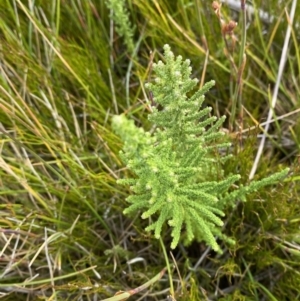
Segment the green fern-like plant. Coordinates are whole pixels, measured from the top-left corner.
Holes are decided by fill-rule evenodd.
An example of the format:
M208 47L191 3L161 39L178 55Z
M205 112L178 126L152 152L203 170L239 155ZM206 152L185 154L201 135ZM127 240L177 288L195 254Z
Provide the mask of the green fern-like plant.
M124 141L123 149L120 153L122 160L135 175L131 178L119 179L118 184L129 185L133 193L126 199L130 206L124 210L125 215L141 211L143 219L150 218L150 223L145 231L154 231L155 237L159 238L166 222L173 228L171 234L173 238L170 248L175 248L182 236L185 243L190 243L193 239L204 241L216 251L222 252L216 241L216 236L234 244L234 242L221 233L223 223L224 211L227 206L233 206L238 199L246 200L246 195L266 185L272 184L287 175L288 169L282 171L260 181L253 181L247 186L242 186L232 185L240 179L240 175L236 174L225 176L221 165L231 156L221 156L230 144L225 140L224 133L219 130L226 117L218 118L214 116L210 117L211 107L203 107L204 95L215 84L212 80L188 98L198 81L190 78L192 69L189 60L184 61L180 55L176 59L169 46L164 45L164 62L160 61L152 66L157 76L154 83L149 83L145 86L152 91L155 103L160 105L159 109L153 106L152 111L148 118L156 127L156 131L151 134L135 126L133 121L128 119L123 115L114 116L112 122L113 129Z
M134 34L134 28L131 24L129 17L128 10L126 9L126 5L125 0L106 0L105 2L107 6L111 11L111 17L114 21L116 25L116 30L119 35L120 36L124 38L124 41L129 51L132 52L134 48L133 36Z

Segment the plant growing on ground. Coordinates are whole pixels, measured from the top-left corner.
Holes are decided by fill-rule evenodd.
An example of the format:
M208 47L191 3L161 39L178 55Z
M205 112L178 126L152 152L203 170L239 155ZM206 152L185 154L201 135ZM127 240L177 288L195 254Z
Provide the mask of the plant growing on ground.
M123 0L106 0L106 4L107 6L111 11L111 17L114 21L116 24L116 30L119 35L124 38L124 41L130 52L132 52L134 48L133 37L132 39L134 32L134 28L131 24L129 19L128 12L125 6L125 1Z
M224 212L226 207L235 205L238 199L246 200L246 195L266 185L270 185L288 174L288 168L259 181L253 181L247 186L240 185L237 189L232 186L241 178L239 174L225 175L222 166L231 156L230 155L220 156L231 145L226 141L224 133L219 130L225 119L225 115L218 119L214 116L210 116L211 108L203 106L205 93L215 84L212 80L196 92L191 93L197 84L197 80L189 78L192 70L189 59L184 61L180 55L176 59L169 46L164 45L164 62L160 61L152 66L157 76L154 83L149 83L145 86L153 92L155 102L162 108L152 107L152 112L148 118L156 126L156 130L153 134L135 126L133 121L127 119L124 115L114 116L112 125L114 130L124 141L124 145L120 155L125 164L136 175L131 178L119 179L118 184L129 185L134 194L129 196L126 201L131 205L124 210L125 215L142 210L142 219L150 218L150 224L145 230L154 232L156 238L160 237L165 222L173 228L171 234L173 238L170 248L176 248L181 236L188 245L193 239L204 241L216 251L221 253L221 249L216 241L216 236L228 242L234 243L231 239L222 234Z

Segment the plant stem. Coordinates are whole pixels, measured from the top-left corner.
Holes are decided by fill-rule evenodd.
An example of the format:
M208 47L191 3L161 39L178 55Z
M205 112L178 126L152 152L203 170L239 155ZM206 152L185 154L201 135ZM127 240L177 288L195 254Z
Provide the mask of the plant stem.
M245 0L241 0L241 11L242 29L241 42L239 56L239 67L238 69L236 82L235 89L232 102L232 106L230 120L230 127L233 131L234 125L236 112L236 108L238 105L239 119L239 123L242 124L242 76L244 69L246 61L245 49L246 41L246 13Z
M171 269L168 258L167 253L162 239L161 236L159 240L162 248L166 263L168 274L170 285L170 291L171 295L174 299L175 300L173 283L172 278Z

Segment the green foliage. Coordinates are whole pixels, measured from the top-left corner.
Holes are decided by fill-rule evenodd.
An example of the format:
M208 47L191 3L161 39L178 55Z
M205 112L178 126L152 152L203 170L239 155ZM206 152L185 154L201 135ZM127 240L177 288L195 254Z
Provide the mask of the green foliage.
M174 52L191 59L193 63L193 76L203 80L213 78L217 84L213 91L206 94L205 104L212 106L215 115L221 116L230 110L235 77L234 67L226 52L219 21L205 0L179 1L159 0L125 1L131 23L136 26L134 40L138 52L132 56L121 35L111 41L110 15L105 1L37 1L5 0L0 2L1 19L0 24L1 41L0 114L0 233L0 279L1 300L7 301L44 299L61 301L72 300L101 300L111 297L115 299L126 298L116 292L131 289L137 293L127 301L147 298L149 301L166 298L168 283L163 279L141 291L137 289L160 271L167 263L161 251L163 245L169 242L169 231L162 231L160 240L149 245L149 237L143 235L148 220L138 218L133 221L123 216L126 189L117 185L120 145L108 122L108 116L125 110L129 116L134 113L135 119L141 128L148 129L151 121L145 121L144 106L138 105L145 97L142 85L151 75L150 50L155 58L164 41L168 41ZM271 293L277 300L299 300L300 275L299 271L300 223L299 170L300 129L299 114L300 98L299 79L300 61L299 40L296 33L290 41L276 106L272 111L274 118L256 177L263 178L284 166L291 166L289 179L247 195L247 202L241 203L223 220L227 225L222 231L237 242L228 250L220 243L224 255L220 256L209 251L204 244L194 244L190 247L181 246L174 254L178 271L167 273L176 284L174 299L179 301L218 300L270 300ZM226 176L238 171L241 177L238 183L245 183L253 163L261 127L270 101L271 87L275 86L285 30L299 23L300 11L298 6L293 25L288 23L286 11L291 3L258 0L249 2L248 8L254 5L254 13L249 12L246 53L247 59L243 79L242 93L245 109L241 134L231 147L234 157L221 166L227 148L213 149L205 154L216 160L204 174L197 174L199 181L225 180ZM237 39L233 59L237 63L241 35L238 13L230 9L228 1L222 5L222 15L227 22L232 18L239 23L234 33ZM270 24L260 20L260 8L274 17ZM158 212L150 217L155 222ZM186 235L182 229L181 242ZM132 133L138 131L134 125ZM148 134L147 140L155 136ZM186 95L191 96L194 89Z
M241 178L238 174L225 175L221 166L231 157L227 155L219 159L219 155L231 144L224 142L224 132L218 131L226 117L218 118L214 116L210 117L211 107L203 107L204 95L213 85L214 81L209 82L196 92L192 93L197 83L196 79L190 79L192 69L189 60L183 61L181 56L175 58L168 45L164 45L164 52L165 63L160 61L152 66L157 76L154 83L148 83L146 87L153 92L155 102L163 108L153 107L149 119L157 128L153 135L136 126L123 115L113 117L113 127L116 133L120 135L124 142L124 146L121 157L128 168L134 172L137 177L118 180L119 184L130 185L134 194L126 199L131 205L123 211L126 215L142 209L142 219L151 218L150 224L145 231L154 231L155 237L159 238L166 221L172 228L172 239L171 248L175 248L179 242L182 232L184 232L184 241L187 245L195 239L199 241L203 240L216 251L222 252L214 237L217 236L228 242L234 242L221 233L225 207L234 205L239 198L245 200L246 195L262 187L276 182L287 174L288 168L269 177L235 189L231 186Z
M111 11L112 12L111 17L114 21L116 24L116 30L119 35L124 38L124 41L130 52L132 52L134 48L133 37L134 31L134 27L132 27L129 19L128 12L125 6L125 0L106 0L106 4Z

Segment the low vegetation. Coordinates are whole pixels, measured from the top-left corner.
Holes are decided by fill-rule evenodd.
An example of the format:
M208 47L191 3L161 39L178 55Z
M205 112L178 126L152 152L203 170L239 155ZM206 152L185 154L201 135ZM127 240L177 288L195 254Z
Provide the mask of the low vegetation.
M256 300L299 300L300 274L300 199L299 195L300 103L300 56L299 41L300 7L297 1L253 1L243 9L244 0L219 2L202 0L154 1L150 0L104 1L80 1L66 0L36 1L6 0L0 2L2 17L0 21L0 182L0 297L4 300L129 300ZM217 226L207 239L195 228L189 233L188 224L180 220L180 227L171 221L154 226L163 207L156 211L149 206L129 209L128 200L135 200L134 193L128 185L119 185L120 179L137 179L139 175L134 168L127 168L121 151L127 145L120 137L125 126L113 131L112 118L125 118L143 141L144 137L158 138L158 132L168 134L164 120L153 119L153 112L164 112L165 103L160 103L155 86L159 81L155 63L165 60L163 46L169 44L175 56L190 60L195 85L186 91L188 100L197 90L205 89L205 101L196 110L223 121L214 128L227 141L210 154L213 164L206 171L208 179L196 174L197 182L232 180L224 184L230 193L271 176L272 181L237 197L228 207L225 202L212 220ZM177 145L182 157L184 147L180 139ZM203 125L209 132L215 120ZM207 89L205 83L213 80L216 84ZM170 158L176 145L168 145ZM197 240L185 238L195 232Z

